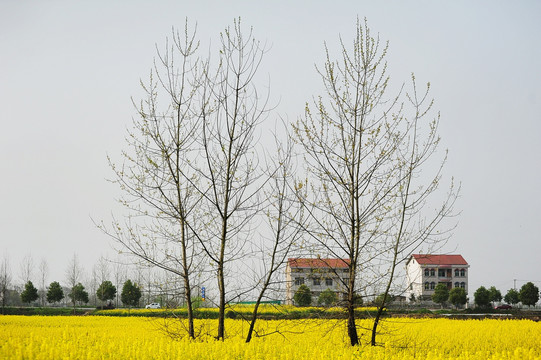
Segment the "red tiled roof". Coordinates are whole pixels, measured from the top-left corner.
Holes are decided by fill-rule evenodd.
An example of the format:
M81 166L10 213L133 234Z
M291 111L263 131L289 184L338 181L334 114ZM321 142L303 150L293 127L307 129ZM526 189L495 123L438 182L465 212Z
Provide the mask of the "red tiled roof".
M413 254L412 256L419 264L424 265L468 265L465 259L460 255L439 255L417 254Z
M349 259L331 258L327 259L319 258L289 258L288 263L291 268L348 268L350 262Z

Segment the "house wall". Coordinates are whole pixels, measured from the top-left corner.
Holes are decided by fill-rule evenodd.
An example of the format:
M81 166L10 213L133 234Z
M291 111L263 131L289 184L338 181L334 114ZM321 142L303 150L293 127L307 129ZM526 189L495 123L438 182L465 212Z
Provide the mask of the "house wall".
M294 305L293 296L302 283L296 283L296 278L302 278L304 283L312 292L312 304L315 305L320 294L327 289L331 289L333 291L340 297L344 291L343 281L346 281L349 275L349 269L313 268L291 268L288 263L286 266L286 305ZM326 284L326 279L331 279L332 285ZM319 279L319 285L314 283L314 279Z
M431 288L431 283L435 287L439 282L450 283L450 289L463 284L467 295L468 291L468 287L469 265L431 265L433 264L423 265L419 264L414 258L406 265L406 274L408 283L408 287L406 294L408 301L412 293L415 295L416 299L430 299L435 290ZM432 276L430 272L428 276L425 275L425 269L434 269L434 275ZM462 269L466 270L464 276L459 275ZM429 289L425 289L425 283L429 282ZM445 274L439 274L439 270L444 270ZM456 275L455 270L459 271L458 277ZM448 270L450 270L450 275L449 277Z
M286 264L286 305L292 305L293 294L292 291L293 281L291 275L291 269L288 262L288 264Z
M406 269L407 284L409 284L405 294L407 301L409 301L412 293L416 299L423 294L423 288L424 284L422 274L422 269L419 263L414 259L412 260L408 262Z

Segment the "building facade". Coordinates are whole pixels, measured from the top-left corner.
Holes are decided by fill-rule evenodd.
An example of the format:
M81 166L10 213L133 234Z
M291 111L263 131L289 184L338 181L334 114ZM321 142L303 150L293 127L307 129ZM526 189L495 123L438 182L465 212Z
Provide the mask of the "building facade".
M439 255L413 254L408 260L406 264L406 274L408 286L406 292L406 298L409 300L413 294L417 300L430 300L435 288L439 283L443 283L447 286L449 290L455 287L463 287L468 294L468 283L469 265L461 255Z
M312 304L316 304L320 294L327 289L330 289L336 293L339 299L343 297L345 286L349 280L349 260L336 258L332 259L312 258L289 258L286 267L286 304L291 305L295 304L293 298L295 293L302 284L306 285L312 291Z

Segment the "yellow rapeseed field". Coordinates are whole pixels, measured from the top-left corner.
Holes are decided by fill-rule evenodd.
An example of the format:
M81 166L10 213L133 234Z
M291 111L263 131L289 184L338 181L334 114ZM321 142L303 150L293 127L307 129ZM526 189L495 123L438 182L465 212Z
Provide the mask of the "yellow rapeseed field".
M283 305L261 304L257 312L262 315L271 316L289 315L297 313L303 317L312 313L323 313L327 316L331 317L344 315L344 308L338 307L331 307L327 308L317 307L298 307L290 305ZM108 316L143 316L156 315L160 316L164 314L176 314L185 317L187 316L187 308L181 308L173 309L165 308L158 309L125 309L99 310L94 314ZM254 310L254 305L248 305L234 304L226 307L226 313L232 312L238 315L250 316ZM214 316L218 316L218 308L208 308L203 307L195 309L198 314ZM359 307L354 310L360 314L377 311L377 307Z
M527 320L460 320L438 319L385 319L380 339L386 345L373 348L366 345L353 348L347 345L344 322L340 320L315 320L259 321L258 332L261 336L247 344L243 341L249 326L245 321L228 319L226 323L227 339L223 342L214 340L216 320L196 320L196 326L200 337L196 342L183 338L173 339L164 332L165 325L173 330L180 322L167 323L158 318L84 316L76 317L0 316L0 359L270 359L429 359L541 359L541 324ZM364 344L369 340L369 332L361 329L361 338ZM361 328L368 328L372 323L368 320L362 320L358 323Z

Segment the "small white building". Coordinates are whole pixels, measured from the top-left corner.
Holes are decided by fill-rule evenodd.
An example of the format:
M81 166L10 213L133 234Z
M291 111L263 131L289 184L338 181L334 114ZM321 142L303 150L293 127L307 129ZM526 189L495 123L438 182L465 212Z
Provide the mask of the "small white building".
M345 287L344 284L347 284L349 280L349 260L337 258L328 259L318 258L289 258L286 267L286 305L293 305L293 298L300 285L306 285L312 291L312 303L315 304L321 292L330 289L336 293L338 297L342 299Z
M465 288L466 294L468 293L468 279L469 265L461 255L441 255L413 254L406 264L406 271L407 283L406 298L409 300L412 294L419 300L430 300L436 286L440 283L444 283L450 289L457 287Z

